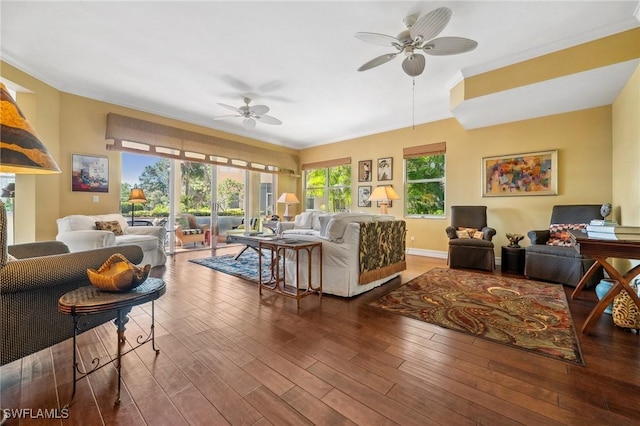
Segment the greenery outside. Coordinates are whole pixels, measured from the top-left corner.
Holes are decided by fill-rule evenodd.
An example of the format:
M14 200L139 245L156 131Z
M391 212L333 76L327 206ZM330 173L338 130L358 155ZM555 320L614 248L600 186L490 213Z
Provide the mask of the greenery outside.
M443 216L445 205L445 154L425 156L406 159L405 169L406 171L406 212L407 216Z

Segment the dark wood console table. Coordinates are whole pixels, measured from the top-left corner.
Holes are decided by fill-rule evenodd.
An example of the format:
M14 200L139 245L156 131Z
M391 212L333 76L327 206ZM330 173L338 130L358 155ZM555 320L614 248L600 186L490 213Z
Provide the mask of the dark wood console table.
M593 325L606 308L623 289L627 291L636 305L640 308L640 298L630 285L631 281L640 274L640 264L634 267L623 275L619 272L608 262L606 258L640 259L640 241L601 240L588 238L586 234L576 232L572 234L576 243L576 248L580 254L592 257L596 261L583 277L573 292L570 298L575 299L585 286L591 276L600 268L604 268L612 279L618 281L601 300L595 306L582 327L582 333L588 334Z

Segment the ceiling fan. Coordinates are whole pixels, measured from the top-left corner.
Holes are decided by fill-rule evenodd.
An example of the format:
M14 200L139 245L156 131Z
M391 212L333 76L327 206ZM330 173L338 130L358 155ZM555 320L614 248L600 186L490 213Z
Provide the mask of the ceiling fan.
M405 53L405 58L402 63L402 67L406 74L412 77L420 75L425 67L425 56L416 52L421 51L427 54L437 56L458 54L467 52L476 48L479 43L470 39L459 37L448 37L434 38L443 31L452 16L452 12L449 8L441 7L430 12L419 18L417 14L410 15L403 20L407 29L403 31L396 37L377 33L365 32L358 32L354 36L363 41L379 45L394 47L398 51L377 57L360 66L357 71L365 71L388 62L401 53Z
M240 117L244 119L242 123L244 127L250 129L255 128L257 121L267 124L276 125L281 125L282 121L274 117L265 114L271 109L265 105L257 105L249 106L251 99L246 96L243 100L246 105L237 108L223 103L217 103L221 106L234 111L238 114L220 116L215 118L230 117Z

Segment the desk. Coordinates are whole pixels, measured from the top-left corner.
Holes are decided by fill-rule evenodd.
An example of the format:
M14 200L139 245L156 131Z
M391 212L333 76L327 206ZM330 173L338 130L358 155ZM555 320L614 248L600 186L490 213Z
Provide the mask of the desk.
M617 280L617 284L611 288L595 306L582 327L582 333L588 334L594 323L613 300L623 289L627 291L636 305L640 308L640 299L635 291L631 288L630 283L640 272L640 265L636 266L623 275L618 272L607 260L607 258L640 259L640 241L624 241L589 239L584 233L572 233L576 244L576 249L581 254L594 258L596 261L584 275L571 295L571 299L575 299L585 286L591 276L600 268L604 268L612 279Z
M263 288L285 296L291 297L296 299L298 309L299 307L300 299L312 294L318 294L321 299L322 295L322 243L320 242L286 239L274 239L259 242L259 250L262 254L259 258L259 294L262 295ZM286 252L289 250L294 251L296 268L295 287L286 285L285 263L286 259ZM307 269L308 283L306 289L300 289L300 252L306 252L307 256ZM312 264L312 258L315 249L319 251L319 283L314 287L313 283ZM266 253L265 249L270 251L271 257L270 271L269 278L263 279L263 257Z
M157 355L160 351L155 347L154 332L154 301L166 292L166 287L162 279L155 278L149 278L143 283L129 292L104 292L93 286L84 286L64 294L58 301L58 309L60 313L72 315L74 324L73 347L73 385L71 398L64 408L69 407L75 395L77 381L91 374L101 368L115 362L118 375L118 390L115 405L120 404L121 376L121 360L122 356L150 341ZM92 361L93 369L86 371L80 371L77 360L76 339L78 333L83 331L79 322L81 316L106 312L117 310L117 316L114 321L117 327L117 358L101 365L98 357ZM129 320L128 315L132 307L142 304L147 302L152 302L151 308L151 323L150 332L146 337L141 335L136 340L138 345L122 353L122 347L126 340L124 334L126 324ZM77 372L82 376L77 378Z

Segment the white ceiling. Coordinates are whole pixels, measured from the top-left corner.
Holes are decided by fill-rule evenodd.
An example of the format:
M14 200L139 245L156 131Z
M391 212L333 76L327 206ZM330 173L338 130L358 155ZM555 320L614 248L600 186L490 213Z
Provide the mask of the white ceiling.
M426 1L422 2L326 1L198 1L113 2L1 1L1 59L62 91L298 149L452 117L449 107L449 90L459 79L639 26L639 1ZM537 116L558 111L581 109L611 102L635 67L630 63L504 93L462 104L455 116L470 128ZM426 71L414 81L402 71L400 58L365 72L356 71L364 62L393 50L356 40L353 33L363 31L397 35L403 28L402 19L411 12L423 14L443 5L453 10L453 18L440 36L459 36L477 40L478 49L461 55L439 57L427 56ZM283 121L281 127L259 123L254 130L243 129L240 118L213 118L230 113L217 103L241 106L245 95L271 108L269 114ZM489 109L498 105L509 106L503 111Z

